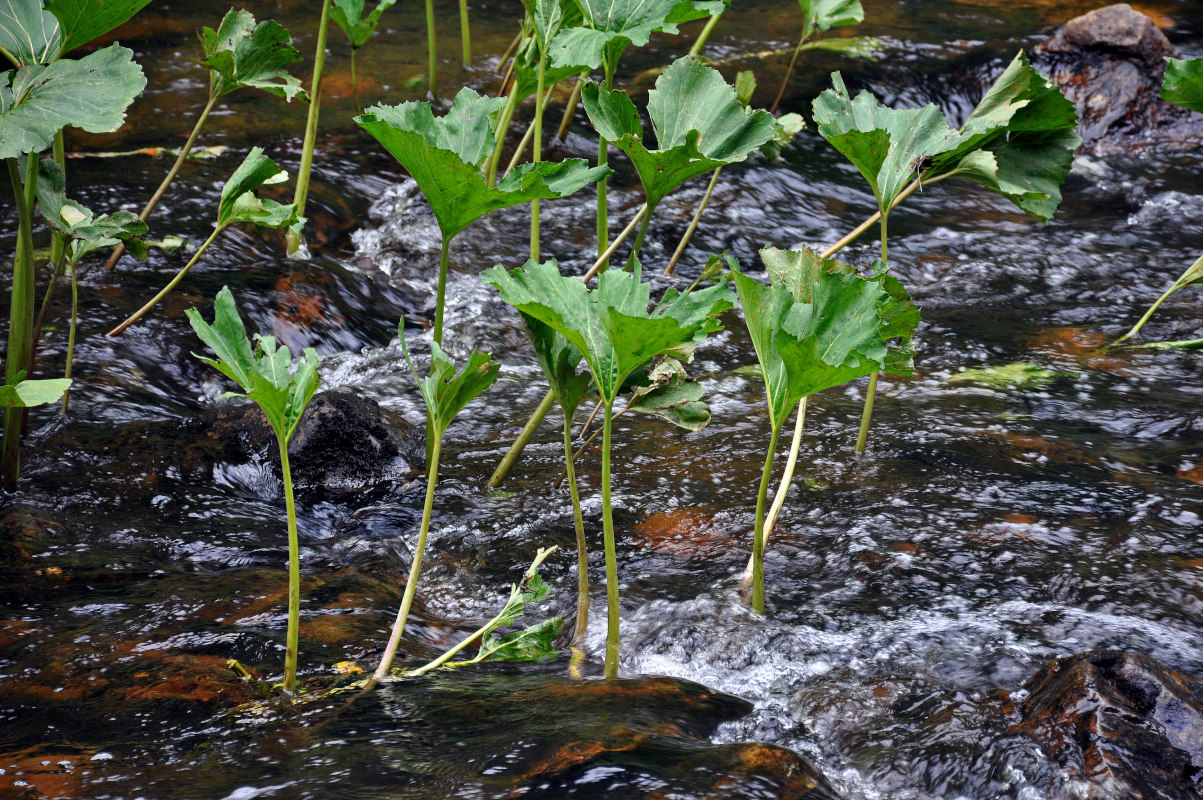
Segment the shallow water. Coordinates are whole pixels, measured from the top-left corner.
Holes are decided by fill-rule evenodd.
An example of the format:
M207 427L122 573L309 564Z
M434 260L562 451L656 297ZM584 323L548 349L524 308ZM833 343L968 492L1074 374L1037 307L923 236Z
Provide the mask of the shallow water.
M167 303L117 341L102 336L181 266L185 252L87 273L71 417L35 413L22 488L0 512L0 784L35 797L803 797L735 742L782 746L807 757L843 798L1061 798L1073 791L1059 765L1012 726L1004 698L1055 657L1105 645L1147 653L1180 672L1203 676L1200 559L1203 367L1197 355L1127 351L1098 356L1097 347L1123 332L1203 248L1202 151L1079 158L1056 220L1043 226L982 189L947 181L916 194L891 216L891 261L923 309L915 378L883 380L868 455L851 457L865 382L813 398L796 482L766 554L767 615L751 614L739 594L768 425L759 384L738 369L756 360L737 314L690 366L705 388L715 423L692 435L632 416L616 425L615 496L623 602L623 684L568 679L568 657L539 666L492 667L392 685L369 697L324 693L340 660L374 665L399 598L421 510L421 486L392 484L362 497L301 497L300 521L305 575L302 668L313 697L292 709L265 702L224 668L229 657L274 680L283 661L285 550L282 502L267 463L232 464L189 422L229 388L188 352L199 348L182 313L231 285L252 327L323 354L323 384L364 394L417 423L421 402L393 337L402 316L419 362L427 355L438 244L433 217L393 161L353 125L345 46L332 30L329 91L312 197L314 260L285 261L275 234L239 230L224 237ZM447 347L458 359L479 348L504 363L503 379L450 428L417 611L402 654L417 663L489 618L539 545L564 548L545 565L555 614L571 613L576 579L569 497L551 488L561 467L559 427L548 423L501 494L483 490L493 466L544 391L517 320L475 276L485 267L524 260L528 215L508 209L464 232L452 246ZM966 113L1017 48L1035 44L1059 21L1099 4L869 2L862 32L883 37L883 59L870 65L822 55L803 63L782 110L805 110L832 68L893 104L936 102L953 116ZM804 133L780 161L729 168L679 272L689 282L710 252L729 251L754 270L761 245L830 244L876 208L855 171L813 133ZM205 98L192 31L206 23L189 5L164 2L121 35L147 70L150 88L119 135L70 139L69 150L116 150L179 141ZM203 138L233 148L223 159L190 163L151 228L202 242L220 182L252 143L294 170L305 109L248 93L230 98ZM797 28L793 4L759 2L732 11L711 40L724 69L757 69L757 104L771 103L783 65L740 54L791 46ZM382 34L361 52L364 102L411 100L425 54L419 6L402 4L385 14ZM477 67L459 71L453 7L440 20L446 86L495 87L492 69L517 24L518 3L473 4ZM73 159L69 168L85 205L136 207L168 166L157 160ZM588 265L592 207L586 196L544 204L544 254L579 272ZM691 184L664 202L642 257L651 273L667 260L704 186ZM1029 361L1058 374L1044 385L1004 390L950 380L959 370ZM1203 337L1198 294L1187 289L1168 302L1144 331L1150 340ZM1203 4L1178 0L1151 6L1186 53L1203 56ZM597 457L581 467L596 609L604 606ZM647 89L640 73L686 51L697 25L627 59L626 82ZM310 54L317 3L307 0L254 9L287 25ZM617 228L640 204L634 174L616 158L611 218ZM60 292L41 363L61 364L67 306ZM605 620L593 614L584 675L599 675ZM561 155L591 155L582 116ZM872 232L843 256L864 265L877 253Z

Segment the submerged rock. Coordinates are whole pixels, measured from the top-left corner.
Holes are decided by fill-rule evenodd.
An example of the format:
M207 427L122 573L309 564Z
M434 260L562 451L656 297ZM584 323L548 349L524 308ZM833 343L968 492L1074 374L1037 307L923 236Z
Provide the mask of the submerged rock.
M1194 114L1158 98L1166 64L1165 57L1181 55L1149 17L1124 3L1103 7L1071 20L1035 50L1039 64L1077 107L1084 150L1097 153L1127 152L1152 147L1177 150L1196 147L1203 135L1203 115Z
M1099 650L1058 659L1027 681L1021 691L1029 693L1022 703L1022 720L1011 731L1030 735L1076 780L1087 784L1081 797L1103 800L1195 800L1203 796L1203 680L1179 673L1142 654L1109 650ZM1019 691L1011 696L1018 701Z

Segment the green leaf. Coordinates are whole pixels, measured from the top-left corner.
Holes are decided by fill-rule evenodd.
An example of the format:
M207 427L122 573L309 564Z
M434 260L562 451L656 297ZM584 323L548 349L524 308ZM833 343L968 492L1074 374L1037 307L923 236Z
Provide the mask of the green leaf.
M62 34L59 20L43 7L41 0L0 0L0 46L14 66L21 67L37 64L48 64L58 57L62 49Z
M538 44L538 49L545 51L554 37L559 31L565 20L565 10L562 0L522 0L523 4L533 26L535 38Z
M1074 374L1047 370L1032 362L1017 362L1003 365L966 370L948 377L950 383L970 382L983 384L997 390L1038 388L1049 385L1059 377Z
M291 437L304 411L319 385L318 358L315 350L307 347L294 372L291 351L286 347L278 347L274 337L255 335L256 346L253 350L229 287L223 287L214 303L215 317L212 325L206 323L197 309L189 308L186 312L191 325L199 337L218 357L213 359L194 354L198 358L224 374L241 387L246 394L230 393L226 396L247 396L258 404L278 438L286 444Z
M61 33L61 46L58 55L63 55L78 47L84 45L122 25L152 0L46 0L45 6L59 21Z
M881 53L881 44L878 37L862 36L852 37L833 37L808 41L803 44L799 51L818 50L835 53L848 57L866 60L878 60Z
M609 174L607 167L590 168L583 159L570 159L560 163L544 162L524 164L509 173L497 187L490 186L478 168L495 144L491 119L505 101L500 98L484 98L467 87L460 91L448 115L435 119L428 103L409 102L390 107L375 106L356 118L357 122L376 138L409 172L430 203L444 237L453 237L477 219L492 211L538 199L552 199L566 196Z
M513 63L518 100L520 102L534 95L538 87L538 77L539 55L535 48L518 53ZM584 65L548 65L545 70L544 79L545 89L565 79L583 72L587 72L590 68Z
M347 36L353 48L362 47L376 30L381 16L388 8L395 4L396 0L380 0L368 15L364 17L365 5L364 0L334 0L330 13L331 17L342 29Z
M491 661L535 662L553 657L557 653L553 642L565 627L562 619L555 617L542 621L522 630L498 637L490 635L482 642L481 649L489 654L482 660Z
M666 357L649 371L643 384L635 387L627 406L628 410L659 417L680 428L691 431L697 431L709 424L711 416L708 405L702 401L703 391L700 385L690 380L681 361L673 357Z
M14 382L10 384L0 385L0 408L28 408L56 403L73 382L69 379L22 380L24 373L18 373Z
M640 176L650 209L685 180L725 165L745 160L750 153L773 138L777 129L772 116L764 111L750 111L742 106L734 88L725 82L719 73L692 56L686 56L671 64L658 79L648 98L648 113L656 135L658 150L649 150L643 143L642 125L631 101L622 91L609 91L592 82L583 89L583 100L589 117L601 135L627 154Z
M633 273L611 269L600 274L597 288L590 292L579 279L562 275L555 260L541 264L532 261L508 274L501 265L482 272L481 279L500 289L504 301L560 333L582 353L604 402L611 405L627 379L636 369L658 355L676 352L721 327L713 317L731 306L731 292L724 282L708 289L667 297L654 311L649 312L650 284L641 282L638 265Z
M295 204L284 205L272 200L258 198L256 191L263 185L279 181L281 176L287 177L272 160L265 155L263 149L256 146L249 153L222 189L218 210L217 227L222 228L237 222L252 223L261 227L276 228L290 228L299 232L306 220L297 216Z
M290 34L276 22L268 20L257 24L253 16L248 11L231 9L224 17L217 31L207 27L201 31L200 40L205 57L200 63L213 72L215 96L220 98L242 87L258 88L291 101L296 96L309 100L299 80L287 72L286 67L303 59L293 46Z
M124 122L126 109L145 87L146 81L140 66L132 62L132 51L114 44L76 60L60 59L47 66L33 65L0 74L0 158L14 158L23 154L39 152L49 147L56 133L68 125L93 133L116 131Z
M561 334L539 320L526 314L521 314L523 322L543 372L566 416L571 418L583 398L590 390L592 379L588 373L578 373L577 368L582 358L580 350Z
M39 207L50 227L72 240L71 261L78 261L83 255L96 249L125 243L134 257L145 258L148 249L140 237L148 232L148 225L130 211L118 211L111 215L95 216L91 210L65 197L65 173L52 159L40 159L37 193Z
M864 11L859 0L798 0L805 19L803 38L808 38L813 31L826 31L832 27L856 24L864 21Z
M426 379L418 378L411 360L410 367L415 373L419 388L430 414L435 436L441 438L453 420L467 404L490 388L495 382L500 366L487 354L472 352L462 371L457 372L454 363L436 342L432 342L430 370ZM406 358L409 358L405 343L403 327L399 327L398 333Z
M1187 60L1168 58L1160 98L1193 111L1203 113L1203 58Z
M630 43L640 48L647 44L653 32L678 33L676 25L668 20L679 0L576 0L584 16L584 26L562 29L553 39L549 51L551 62L558 66L585 65L593 69L602 65L607 48L620 54Z

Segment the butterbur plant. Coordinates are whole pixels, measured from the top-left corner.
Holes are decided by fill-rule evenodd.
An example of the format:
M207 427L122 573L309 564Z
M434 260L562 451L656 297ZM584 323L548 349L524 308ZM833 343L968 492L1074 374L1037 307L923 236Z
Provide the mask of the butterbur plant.
M384 12L394 4L397 0L380 0L371 11L365 14L366 6L365 0L335 0L330 12L331 17L347 36L351 47L350 68L356 112L361 114L362 108L360 102L357 76L356 55L359 49L364 46L374 33Z
M300 575L298 535L295 504L288 452L288 443L319 384L318 359L315 349L307 348L295 369L289 348L277 345L274 337L256 334L254 347L248 337L229 287L223 287L214 303L214 322L210 326L196 309L189 308L186 313L195 333L217 355L216 359L195 355L233 381L244 391L226 393L224 397L248 397L259 406L276 436L279 450L287 515L289 558L288 620L284 685L286 691L295 692L297 688L297 665L299 641Z
M479 218L492 211L539 199L566 197L610 172L607 167L590 167L583 159L523 164L508 174L496 187L489 184L479 168L494 146L494 119L505 100L481 96L468 87L459 91L448 114L436 118L428 102L408 102L393 106L374 106L355 120L370 133L407 169L429 202L442 233L433 340L442 343L449 246L453 238Z
M721 327L715 316L733 305L733 296L725 282L702 290L680 293L670 288L655 308L650 310L650 284L642 282L637 261L632 272L609 270L600 273L597 289L590 291L579 278L562 275L555 260L542 263L530 262L510 273L498 265L482 273L482 279L498 288L504 301L559 333L580 352L591 373L604 408L601 478L608 618L604 675L617 677L619 653L619 597L614 524L611 503L611 439L614 404L628 378L643 365L660 355L682 353Z
M371 681L370 686L386 677L401 641L416 591L430 524L437 482L443 437L451 423L467 404L490 388L496 379L500 367L487 354L473 353L460 371L436 341L432 342L430 368L427 377L420 379L406 348L403 324L397 329L403 351L427 408L428 461L426 493L418 537L402 601L384 653Z
M811 251L793 252L767 248L761 253L773 279L768 287L743 274L733 259L732 272L745 320L765 382L771 436L756 500L752 564L752 606L757 612L764 613L765 508L774 457L782 427L791 409L810 395L881 370L904 375L910 373L913 352L908 345L920 314L896 280L882 273L884 265L878 263L875 277L862 277L846 264L819 256Z
M779 90L770 111L775 113L782 100L800 54L805 49L812 36L825 32L831 28L858 24L864 20L864 10L859 0L799 0L799 5L803 15L803 24L798 43L794 50ZM830 42L834 42L842 49L863 47L867 44L864 39L857 37L850 39L818 40L809 43L811 47L828 47Z
M308 196L314 151L316 147L321 104L321 86L324 74L324 67L332 5L332 0L322 0L309 93L309 105L293 201L299 215L304 215ZM301 228L286 231L286 249L289 257L303 257Z
M273 200L258 197L257 191L261 186L284 182L288 176L258 147L254 147L222 189L214 230L186 264L164 288L141 308L107 334L110 338L117 336L147 313L177 286L221 233L231 225L238 223L247 223L266 228L299 231L306 221L298 216L295 204L281 204Z

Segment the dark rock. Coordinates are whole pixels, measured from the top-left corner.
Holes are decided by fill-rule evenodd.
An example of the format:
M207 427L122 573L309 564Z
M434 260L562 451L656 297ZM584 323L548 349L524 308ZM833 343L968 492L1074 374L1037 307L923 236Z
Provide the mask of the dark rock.
M1036 48L1037 63L1077 106L1084 152L1105 153L1137 151L1151 147L1174 150L1195 148L1203 137L1203 115L1194 114L1158 98L1166 64L1165 57L1180 55L1152 20L1126 4L1115 4L1090 12L1067 22L1050 39Z
M301 419L289 443L290 466L297 491L322 490L339 493L362 490L387 482L408 482L420 474L424 458L424 434L422 429L381 408L376 401L343 391L325 391L315 395ZM227 441L226 456L237 463L257 458L279 465L279 454L274 433L257 405L248 403L221 407L202 418L208 437Z
M1085 797L1112 800L1197 800L1203 796L1203 680L1177 672L1142 654L1109 650L1099 650L1059 659L1028 680L1023 689L1030 693L1022 703L1022 720L1011 731L1030 735L1075 779L1089 783Z

